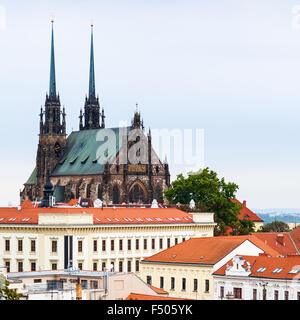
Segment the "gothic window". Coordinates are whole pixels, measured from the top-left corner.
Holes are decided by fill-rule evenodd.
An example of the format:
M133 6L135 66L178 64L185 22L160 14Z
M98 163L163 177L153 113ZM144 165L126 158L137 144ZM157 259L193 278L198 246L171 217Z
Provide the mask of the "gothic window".
M86 196L87 198L91 198L91 184L89 184L87 185Z
M98 199L101 199L102 201L102 190L100 185L98 185L98 189L97 194Z
M76 185L76 199L79 199L79 185Z
M119 195L120 197L119 190L118 186L116 186L116 184L113 188L113 204L119 204L120 202Z
M145 201L145 194L143 190L140 186L139 184L135 184L133 188L131 190L129 194L129 201L132 203L142 202L143 204Z
M163 202L162 195L162 191L160 187L157 187L155 190L154 195L154 199L155 199L159 202Z

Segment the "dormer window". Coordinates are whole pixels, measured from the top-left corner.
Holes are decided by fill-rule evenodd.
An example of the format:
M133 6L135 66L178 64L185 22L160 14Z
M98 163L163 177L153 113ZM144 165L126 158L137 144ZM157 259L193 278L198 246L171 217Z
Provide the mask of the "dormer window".
M277 268L271 273L280 273L283 269L284 268Z

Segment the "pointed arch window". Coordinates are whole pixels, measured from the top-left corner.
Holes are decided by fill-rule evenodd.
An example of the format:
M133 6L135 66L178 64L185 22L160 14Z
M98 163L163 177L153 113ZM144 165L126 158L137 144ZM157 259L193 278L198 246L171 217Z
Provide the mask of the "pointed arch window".
M119 204L120 202L120 194L119 189L117 185L116 184L113 188L113 204Z

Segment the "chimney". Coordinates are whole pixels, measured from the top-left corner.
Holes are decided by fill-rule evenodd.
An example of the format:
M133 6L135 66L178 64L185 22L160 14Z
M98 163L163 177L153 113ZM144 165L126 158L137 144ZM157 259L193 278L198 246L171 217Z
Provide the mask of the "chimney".
M280 233L279 233L276 238L277 242L278 242L283 245L285 245L283 241L284 241L284 234Z
M246 207L246 200L243 201L243 206Z

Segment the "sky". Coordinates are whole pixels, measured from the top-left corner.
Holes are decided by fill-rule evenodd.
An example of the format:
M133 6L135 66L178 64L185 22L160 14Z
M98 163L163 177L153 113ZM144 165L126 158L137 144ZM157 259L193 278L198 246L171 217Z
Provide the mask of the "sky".
M204 166L216 171L220 177L239 185L237 199L246 200L249 208L300 208L299 186L300 176L299 124L300 110L300 0L280 0L169 1L165 0L139 1L103 1L99 0L75 1L29 1L0 0L0 122L1 144L0 171L0 205L18 204L20 190L34 168L38 138L40 108L44 103L49 86L51 19L55 20L54 27L56 74L56 85L67 114L67 133L78 129L78 116L88 90L89 53L90 45L90 24L94 23L94 36L96 88L101 104L105 109L107 127L117 127L120 121L130 122L138 102L146 129L191 130L204 129ZM176 174L188 171L185 165L176 165L169 159L172 179L176 179Z

